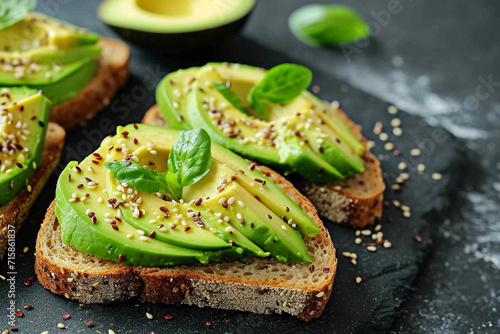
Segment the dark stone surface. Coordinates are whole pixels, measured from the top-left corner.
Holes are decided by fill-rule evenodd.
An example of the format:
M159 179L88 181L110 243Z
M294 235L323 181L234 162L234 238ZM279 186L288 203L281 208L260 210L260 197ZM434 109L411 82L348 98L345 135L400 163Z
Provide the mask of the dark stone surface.
M354 244L354 231L348 228L328 225L339 255L339 266L333 294L322 317L306 324L286 315L267 316L182 306L136 305L132 302L103 306L82 306L51 294L35 282L27 288L22 282L32 274L34 236L46 208L53 196L56 177L52 178L32 211L32 223L28 222L17 240L18 253L26 246L30 247L28 254L15 260L18 266L16 306L31 304L35 307L16 322L22 333L35 333L46 330L55 331L63 313L71 313L67 333L105 331L110 327L117 333L212 332L365 332L393 330L404 332L429 332L479 330L490 321L498 326L498 280L498 240L490 232L498 232L495 199L495 173L485 162L496 134L493 130L498 109L485 110L499 101L495 93L479 107L486 112L476 119L473 112L465 114L471 119L463 129L459 121L465 121L461 108L451 110L451 116L443 111L443 98L461 104L465 96L473 96L477 80L466 80L471 75L489 75L487 61L493 62L498 49L489 47L487 35L477 33L477 48L466 52L472 43L466 27L457 27L464 37L445 44L440 44L444 39L433 38L436 30L449 37L458 20L475 14L485 18L482 26L472 19L463 21L465 26L485 32L488 27L488 3L482 2L448 13L449 7L431 2L403 2L405 10L396 16L348 62L340 49L318 50L303 46L290 35L286 23L289 12L307 1L261 1L253 14L243 36L214 49L175 60L145 52L137 48L132 49L132 76L126 88L117 95L114 104L89 123L87 129L78 128L68 133L64 162L86 156L96 147L101 139L113 131L109 124L124 124L141 119L145 110L154 103L154 85L167 73L178 68L201 64L213 60L237 61L267 67L286 61L300 62L314 70L314 84L322 86L320 96L326 99L338 99L348 114L365 128L364 134L373 140L371 129L376 121L382 121L386 129L391 129L386 99L445 127L467 140L457 140L447 132L430 127L417 117L399 112L404 136L390 138L403 154L397 158L385 151L378 140L374 152L383 155L382 164L388 184L392 184L400 161L407 160L411 176L402 193L397 194L388 189L385 196L390 200L397 199L412 208L412 218L406 219L393 207L387 209L382 223L384 235L394 244L392 248L370 253L363 246ZM96 2L40 1L40 10L110 36L110 33L94 16ZM378 11L388 7L385 1L377 1L365 6L352 2L370 21L370 10ZM358 253L358 265L353 266L339 254L345 250ZM411 160L408 150L424 143L424 154L415 161ZM414 165L421 161L427 165L426 174L417 175ZM444 179L436 182L430 178L432 172L443 172ZM0 294L5 301L8 285L0 281ZM465 152L465 142L469 147L476 143L479 153ZM482 64L481 71L465 65L470 56L474 65ZM440 83L438 96L427 82ZM411 298L396 312L397 308L412 290ZM96 327L87 330L85 322L93 320ZM155 320L148 320L145 315L146 310L154 314ZM356 276L364 278L360 286L353 283ZM492 119L488 122L479 122L484 114ZM5 272L5 262L0 262L0 274ZM169 321L163 318L167 313L175 316ZM470 138L471 134L481 134L480 139ZM0 327L2 331L6 317L2 316ZM387 223L387 216L393 217L394 223ZM423 237L420 244L415 239L416 235ZM442 210L453 203L453 210ZM411 289L418 275L416 289ZM446 107L456 106L447 100ZM441 109L432 109L436 102ZM491 56L482 58L475 53Z

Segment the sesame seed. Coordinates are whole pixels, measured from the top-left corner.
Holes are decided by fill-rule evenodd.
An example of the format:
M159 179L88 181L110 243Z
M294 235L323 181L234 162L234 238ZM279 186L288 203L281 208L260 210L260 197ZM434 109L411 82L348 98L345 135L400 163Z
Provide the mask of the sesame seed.
M375 246L367 246L367 250L371 252L373 252L377 251L377 247Z
M281 228L286 231L287 229L285 225L282 225Z
M398 169L400 170L404 170L408 167L407 166L405 162L400 162L398 165Z
M404 210L403 215L405 218L410 218L411 217L411 213L409 211L405 211Z
M131 233L127 234L127 238L130 239L134 238L133 237L133 235L134 234Z
M387 142L384 146L385 150L390 151L394 149L394 145L391 142Z
M149 238L145 236L141 236L140 239L142 241L148 241L149 239Z
M237 201L240 207L244 207L244 203L243 202L238 200L239 201Z
M391 120L391 126L395 127L399 127L401 124L401 120L399 118L395 118Z
M423 173L424 172L426 167L425 166L424 164L419 164L417 167L417 169L419 173Z
M358 284L361 283L362 279L362 278L358 276L358 277L355 278L355 282Z
M376 122L374 127L373 132L376 135L380 135L382 131L383 125L381 122Z
M153 319L153 315L151 313L147 312L146 313L146 317L149 319Z
M381 134L380 132L379 139L382 141L387 141L389 138L387 133L383 132Z
M343 252L342 254L344 257L351 258L351 253L349 252Z
M398 113L398 109L395 106L391 105L390 105L387 110L388 110L389 114L395 115Z
M379 231L380 231L382 227L379 223L379 225L376 225L374 229L374 231L378 232Z
M432 175L432 179L436 180L440 180L442 179L442 175L439 173L433 173Z
M390 248L392 246L391 242L387 241L386 240L383 244L383 247L386 248Z
M373 233L372 232L371 230L363 230L362 229L361 234L365 236L369 236Z
M399 137L400 136L404 133L403 132L401 128L397 127L394 127L392 131L394 135Z
M358 238L355 239L355 243L357 244L361 244L362 243L362 239L358 237Z
M417 148L412 149L410 150L410 154L413 156L420 156L421 154L421 150Z
M67 327L62 323L58 323L57 326L59 329L66 329Z

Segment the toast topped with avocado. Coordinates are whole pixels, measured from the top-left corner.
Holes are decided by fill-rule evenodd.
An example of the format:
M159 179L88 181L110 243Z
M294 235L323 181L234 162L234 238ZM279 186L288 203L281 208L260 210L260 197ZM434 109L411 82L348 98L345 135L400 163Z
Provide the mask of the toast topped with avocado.
M307 320L320 315L330 295L337 262L333 245L313 206L287 181L269 169L251 164L230 151L212 142L205 130L178 131L143 124L118 127L116 135L103 141L100 148L80 163L71 162L61 174L57 185L55 202L50 208L38 237L36 267L40 283L52 291L86 303L117 301L139 296L141 301L191 304L264 313L269 312L286 312Z
M1 136L0 165L0 259L4 256L9 247L9 240L12 240L26 218L31 206L59 161L60 156L64 142L65 132L61 127L54 123L47 123L50 106L50 101L39 92L25 87L1 88L0 102L2 106L0 121Z
M216 142L250 159L267 165L285 174L292 172L300 176L294 182L316 206L321 214L334 221L362 227L372 223L381 216L384 185L378 160L370 153L358 127L351 122L342 111L327 104L305 90L311 79L310 71L300 65L282 64L268 71L263 69L239 64L210 63L200 68L190 68L169 74L158 85L156 95L158 106L151 109L142 122L182 129L205 128Z
M107 105L119 87L123 86L128 75L129 48L120 41L105 38L101 39L99 35L84 29L39 13L29 12L11 19L9 24L0 26L0 57L2 64L0 71L0 86L25 86L42 91L52 102L50 120L68 129L94 116L96 112ZM6 16L20 12L21 8L6 11ZM18 6L36 3L36 1L26 1Z

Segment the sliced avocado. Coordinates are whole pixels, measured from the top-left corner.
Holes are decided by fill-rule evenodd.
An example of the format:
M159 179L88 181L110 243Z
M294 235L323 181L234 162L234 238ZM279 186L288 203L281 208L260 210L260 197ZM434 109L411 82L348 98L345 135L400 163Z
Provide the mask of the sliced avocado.
M282 104L269 104L267 114L263 119L253 116L249 116L231 105L221 93L214 87L213 83L223 83L240 98L247 110L246 97L249 91L261 81L265 74L265 70L245 65L222 63L209 63L201 68L193 68L173 73L166 77L157 88L156 96L164 118L168 120L176 118L172 123L176 128L176 120L182 119L182 128L204 128L216 142L238 153L282 171L296 171L308 180L316 184L325 184L364 171L364 163L360 156L364 152L364 147L347 125L322 102L308 92L304 92L292 101ZM175 103L176 108L172 108L171 100L174 88L181 103ZM167 78L175 78L175 85L167 85ZM184 75L189 74L189 79Z
M41 159L50 108L50 101L38 91L24 87L17 87L13 88L0 88L1 115L0 120L1 147L0 156L0 205L4 205L17 195L19 191L27 186L37 167L41 165Z
M71 163L59 177L56 196L56 213L61 226L63 241L89 254L129 264L148 266L197 262L220 261L226 257L232 260L244 260L250 257L265 257L271 255L279 260L306 262L310 261L307 250L299 232L289 227L288 233L277 225L280 220L272 210L254 199L250 193L236 183L239 196L257 206L258 210L274 217L274 222L266 222L266 240L261 234L255 241L239 230L231 230L228 222L216 214L211 207L211 201L221 194L219 186L232 174L234 169L249 169L249 164L233 153L212 142L213 163L210 171L200 182L185 188L182 201L175 202L158 193L150 194L134 189L127 184L118 183L102 164L107 161L129 160L160 172L166 171L169 151L178 137L178 131L140 124L118 127L116 136L104 140L99 149L79 164ZM295 209L294 204L283 192L277 191L276 196L284 203L288 199L290 207ZM252 214L248 207L242 214L251 216L253 220L264 219L259 212ZM273 245L269 246L264 241L268 242L273 235ZM316 225L311 220L303 224ZM220 161L228 161L227 166Z
M99 35L47 16L36 13L30 13L25 18L13 25L0 30L0 57L3 65L0 74L0 85L11 86L25 85L31 88L43 90L44 95L51 99L54 106L77 96L83 87L87 85L93 76L97 67L96 58L102 50L96 44L99 39Z
M234 228L254 243L280 261L285 262L312 262L300 233L286 223L271 210L249 192L236 182L228 182L222 191L217 195L211 198L204 203L209 208L216 214L220 214L220 220L228 222L230 226L225 230L232 232Z
M195 48L203 47L219 43L241 30L255 4L255 0L242 0L230 3L225 3L218 0L171 0L167 1L147 0L104 0L98 10L98 15L100 19L116 32L132 42L142 46L153 47L168 53L181 52Z

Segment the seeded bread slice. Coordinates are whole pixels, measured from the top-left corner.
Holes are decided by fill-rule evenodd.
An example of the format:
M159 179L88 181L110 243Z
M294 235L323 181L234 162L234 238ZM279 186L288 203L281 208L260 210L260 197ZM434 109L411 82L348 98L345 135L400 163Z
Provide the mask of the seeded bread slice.
M49 177L52 173L59 162L65 138L65 132L62 127L54 123L49 123L44 144L42 156L42 165L35 172L29 184L31 188L31 192L26 188L21 190L15 198L8 203L0 207L0 260L4 255L8 247L8 238L9 230L13 230L18 231L23 223L26 219L33 203L41 191Z
M63 244L61 237L61 230L54 212L54 202L49 208L37 238L35 269L39 282L52 292L83 303L104 303L129 299L137 297L141 302L164 303L172 304L177 303L222 309L248 311L256 313L288 313L306 321L320 316L330 296L337 266L335 251L328 232L317 215L314 206L285 179L266 167L260 166L259 169L266 174L288 194L315 222L321 229L317 237L304 239L314 261L312 264L296 263L281 263L273 259L253 258L245 264L237 262L174 266L166 268L129 266L91 256L77 250L73 247Z
M102 38L97 44L102 48L102 52L98 59L98 65L96 73L93 78L82 90L77 97L51 108L50 121L58 123L67 130L90 119L99 111L108 105L118 89L125 85L127 79L129 74L128 62L130 53L129 47L124 43L116 39Z
M336 109L335 111L365 145L365 151L361 158L364 160L365 172L353 175L343 180L338 180L329 185L321 186L315 185L299 177L295 177L292 181L297 188L315 205L320 215L325 217L334 222L354 226L352 227L362 228L373 223L382 216L383 200L383 192L385 188L379 161L369 150L366 139L361 135L361 127L353 123L340 109ZM146 114L142 121L144 123L168 127L168 123L163 119L159 107L155 104Z

